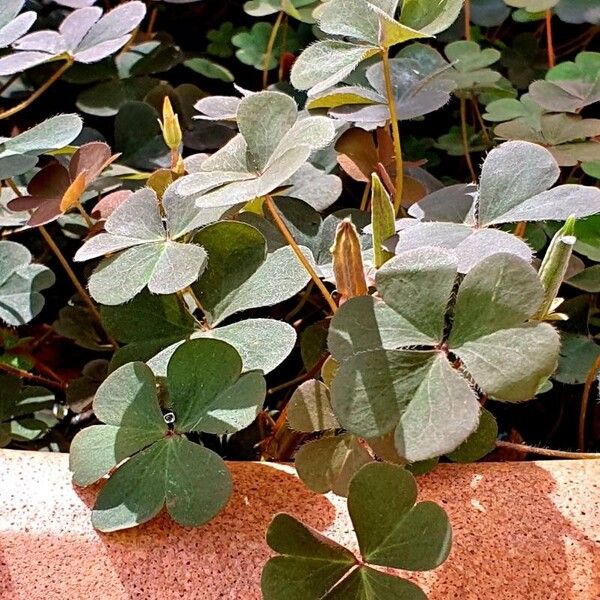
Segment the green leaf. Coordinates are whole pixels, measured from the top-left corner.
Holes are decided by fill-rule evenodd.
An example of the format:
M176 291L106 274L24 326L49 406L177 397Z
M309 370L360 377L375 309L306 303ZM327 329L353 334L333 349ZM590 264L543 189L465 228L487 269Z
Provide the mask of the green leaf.
M181 436L172 436L161 440L124 463L111 477L101 490L92 513L92 524L101 531L108 532L132 527L150 520L166 505L167 511L181 525L189 527L201 525L215 516L228 500L232 490L231 478L222 459L212 451L191 442Z
M376 284L384 302L394 310L414 328L428 337L431 344L441 340L444 324L444 316L449 297L454 285L457 271L455 259L443 250L432 248L424 248L404 253L387 262L376 274ZM416 303L413 296L403 293L410 289L417 290L425 289L429 292Z
M450 347L456 347L499 330L517 326L534 315L540 306L543 298L543 288L535 270L523 260L511 254L498 255L494 254L480 262L467 273L459 288L454 311L454 320L449 342ZM482 311L481 306L486 306L486 310Z
M304 382L296 388L288 404L287 418L289 427L296 431L309 433L331 429L337 429L339 425L332 411L328 387L321 381L312 379Z
M232 346L219 340L205 338L186 342L177 348L168 364L167 377L171 408L175 414L175 426L178 432L201 431L218 434L232 433L249 425L255 418L264 401L266 390L266 383L261 373L254 371L241 376L242 364L240 356Z
M130 300L147 286L150 292L156 294L171 294L187 287L195 281L206 266L207 255L203 248L191 243L174 241L199 226L197 210L176 193L175 186L170 186L165 192L162 202L165 212L165 224L162 220L156 192L148 187L137 191L111 213L105 223L105 231L89 239L76 253L74 261L82 261L117 252L101 261L89 280L90 293L98 302L108 305L118 305Z
M184 61L184 65L193 71L211 79L217 79L229 83L233 82L235 78L232 72L225 67L211 60L205 58L197 57Z
M508 402L519 402L532 398L536 393L540 384L550 376L556 368L560 343L558 334L552 326L546 323L539 323L497 331L481 338L466 343L453 349L456 354L463 362L466 369L485 393L497 400Z
M587 268L571 277L565 282L574 287L589 293L600 293L600 265L594 265Z
M456 41L447 45L444 51L449 61L454 65L456 72L454 75L458 88L462 90L489 86L495 84L500 78L500 73L487 68L500 59L501 54L498 50L491 48L482 49L475 41Z
M195 321L191 314L184 308L175 295L153 295L145 290L126 304L115 306L102 306L101 311L102 321L108 333L116 339L123 343L142 342L153 339L167 339L178 336L183 337L193 332Z
M454 462L463 463L475 462L494 450L498 433L498 425L493 415L485 409L482 409L478 427L465 441L452 452L447 454L447 457Z
M254 228L243 223L221 222L204 228L195 236L194 241L201 244L207 252L209 257L208 267L200 279L193 287L203 306L209 323L215 325L234 313L251 308L272 305L290 298L301 290L308 283L309 277L290 247L285 247L267 255L265 238Z
M309 94L314 95L327 89L346 78L364 60L377 53L379 48L372 46L363 46L347 42L333 40L317 41L310 46L299 56L291 70L291 82L294 87L301 90L309 90Z
M556 372L553 377L557 381L567 384L583 384L595 361L600 355L600 346L591 339L584 335L567 333L563 332L561 335L561 342L560 355Z
M88 485L96 481L127 457L162 438L167 430L159 405L154 376L148 367L142 363L130 363L121 367L100 385L96 393L94 404L94 411L97 417L106 424L89 427L82 430L76 435L71 445L70 468L74 475L74 481L79 485Z
M362 468L353 479L350 485L348 508L357 536L362 556L368 563L396 568L422 571L436 568L447 558L451 547L451 530L447 515L442 508L432 502L421 502L415 505L417 490L414 478L409 472L398 466L385 463L372 463ZM372 510L375 504L380 510Z
M250 168L262 171L285 135L297 121L297 109L296 104L292 98L282 93L274 92L260 92L250 96L240 103L237 113L237 121L239 130L247 144L246 154ZM268 128L261 126L262 121L268 123Z
M30 321L41 312L44 305L44 299L40 292L52 286L56 280L51 270L41 265L31 263L32 257L28 249L24 246L15 242L5 241L0 241L0 320L12 326L22 325Z
M355 563L355 556L349 551L302 524L293 517L285 514L278 514L273 519L267 532L267 543L273 550L281 555L269 559L263 570L261 581L262 592L264 600L318 600L326 595L329 589L336 584Z
M435 35L449 28L459 16L463 4L463 0L437 0L432 2L431 0L404 0L400 20L401 23L421 32L428 35Z
M347 496L351 479L360 468L373 460L368 452L354 435L344 434L338 436L326 437L308 442L299 449L295 457L295 465L298 475L309 488L318 493L327 493L331 491L340 496Z
M355 570L326 596L325 600L347 600L351 598L363 600L426 600L427 596L417 585L407 580L364 566L360 566Z

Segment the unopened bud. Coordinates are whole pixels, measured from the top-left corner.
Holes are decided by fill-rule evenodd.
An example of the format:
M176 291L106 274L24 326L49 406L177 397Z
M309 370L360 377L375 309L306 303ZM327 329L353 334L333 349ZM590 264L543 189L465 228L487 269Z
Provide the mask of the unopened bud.
M547 317L556 306L556 298L568 267L573 248L576 242L576 238L574 234L574 228L576 220L574 216L570 216L566 221L563 227L556 233L551 241L541 265L538 274L544 289L544 297L541 305L536 314L536 318L543 319Z
M337 227L334 245L331 249L333 257L333 269L337 290L342 297L342 301L358 296L368 295L368 290L362 258L362 251L359 237L355 227L350 219L346 218Z
M372 173L371 182L371 216L373 236L373 245L374 265L377 269L395 255L384 249L383 242L395 234L395 213L393 205L390 198L379 177L376 173Z
M182 133L178 116L174 111L170 100L168 96L165 95L163 105L163 119L159 122L164 140L167 146L173 151L178 150L182 142Z

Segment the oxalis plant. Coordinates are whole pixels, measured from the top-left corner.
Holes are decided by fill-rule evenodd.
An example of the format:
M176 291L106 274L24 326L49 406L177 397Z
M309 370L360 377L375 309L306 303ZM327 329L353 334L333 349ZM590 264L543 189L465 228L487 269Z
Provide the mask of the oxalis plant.
M275 515L265 534L273 553L261 574L264 600L423 599L426 593L398 572L436 569L451 553L451 526L443 508L431 502L417 502L417 476L444 462L469 463L507 450L566 458L598 456L589 424L600 360L597 298L600 214L598 121L585 112L597 102L598 53L586 50L595 13L585 3L512 1L410 0L391 2L356 0L246 2L244 12L260 21L248 25L247 17L208 25L206 47L182 48L175 32L156 31L181 9L200 16L203 2L138 2L48 1L27 11L24 0L11 0L0 5L0 120L11 118L0 139L0 447L67 451L74 484L98 490L90 520L103 533L136 527L163 513L182 528L201 526L221 513L235 489L227 460L293 461L299 478L314 492L344 496L357 539L346 548L288 514ZM542 449L522 442L532 438L552 445L552 435L520 425L555 405L573 385L581 387L576 436L556 443L567 450ZM557 20L583 27L580 36L562 43L569 60L557 64L551 24ZM537 20L544 32L499 42L497 29ZM38 100L42 96L70 107L61 115Z

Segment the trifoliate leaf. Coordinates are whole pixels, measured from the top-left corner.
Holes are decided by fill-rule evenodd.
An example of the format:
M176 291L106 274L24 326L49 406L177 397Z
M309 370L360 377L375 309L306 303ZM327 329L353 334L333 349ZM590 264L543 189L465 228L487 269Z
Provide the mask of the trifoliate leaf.
M56 280L51 270L40 264L31 263L32 257L28 249L24 246L15 242L5 241L0 241L0 320L12 326L17 326L27 323L40 313L44 304L44 298L40 292L52 286Z

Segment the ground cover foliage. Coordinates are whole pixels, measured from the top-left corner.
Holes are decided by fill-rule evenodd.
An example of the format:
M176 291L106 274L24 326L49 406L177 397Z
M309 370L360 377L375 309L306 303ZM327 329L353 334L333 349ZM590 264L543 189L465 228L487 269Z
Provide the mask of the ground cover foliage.
M262 571L264 599L422 599L424 591L388 569L435 570L451 552L451 524L440 505L417 501L418 477L443 461L520 460L528 456L591 457L600 450L598 375L600 368L600 120L592 117L600 96L600 54L591 50L599 30L600 10L595 0L251 0L242 5L204 0L6 0L0 10L0 447L69 452L74 485L101 483L91 519L105 533L137 526L163 511L183 527L201 526L217 515L235 492L226 460L294 461L300 477L312 491L346 496L359 550L357 555L287 514L277 515L264 535L275 554Z

